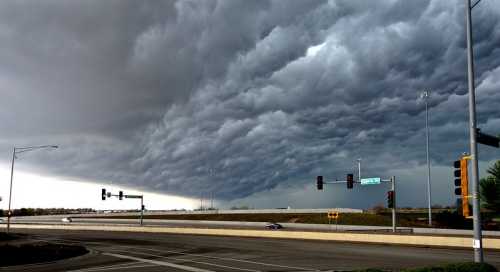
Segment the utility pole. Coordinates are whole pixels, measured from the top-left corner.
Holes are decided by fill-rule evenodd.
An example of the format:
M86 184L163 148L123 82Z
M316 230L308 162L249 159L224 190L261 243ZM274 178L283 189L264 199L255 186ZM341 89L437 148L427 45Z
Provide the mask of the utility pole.
M479 0L471 7L471 0L465 0L466 12L466 25L467 47L468 73L469 110L470 148L471 155L472 185L473 222L473 238L474 258L474 262L480 263L483 262L482 239L481 222L481 218L478 194L479 188L478 179L479 181L478 170L478 157L476 133L477 126L476 121L475 94L474 69L473 56L472 31L471 18L471 9L481 0Z
M200 211L203 211L203 195L204 194L200 193Z
M211 200L210 209L213 210L214 209L213 204L213 191L212 189L211 196Z
M8 212L7 217L8 215L7 222L7 233L11 232L10 231L10 221L12 214L11 208L12 194L13 173L14 169L14 165L16 156L15 157L16 152L16 148L14 146L13 152L11 168L10 187L9 193Z
M429 147L429 120L428 105L428 101L430 94L427 90L423 92L422 97L425 101L426 115L426 148L427 170L427 187L428 209L428 225L432 227L432 220L431 187L431 179L430 168Z
M213 204L214 192L213 188L210 192L210 208L208 209L212 210L214 209ZM215 171L214 168L209 168L210 181L213 182L214 180L215 175Z

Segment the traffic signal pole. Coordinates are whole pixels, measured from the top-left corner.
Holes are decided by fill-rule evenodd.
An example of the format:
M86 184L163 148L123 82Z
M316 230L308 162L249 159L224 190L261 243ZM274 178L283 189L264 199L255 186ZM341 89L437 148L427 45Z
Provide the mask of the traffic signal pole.
M478 192L479 186L478 182L479 178L478 173L478 157L477 146L476 131L477 127L476 120L475 95L474 70L472 36L471 13L472 8L481 0L476 2L472 7L471 4L471 0L465 0L466 14L466 25L467 47L468 73L469 110L469 118L471 162L472 194L473 216L473 238L474 262L480 263L483 262L482 240L481 219Z
M391 188L394 193L393 205L392 212L392 226L393 232L396 232L396 201L395 184L395 180L396 182L395 176L392 176L391 179Z
M140 220L140 224L142 227L143 223L144 206L143 201L143 195L124 195L125 198L135 199L140 198L141 202L141 206L140 209L141 207Z
M140 224L142 227L143 223L144 207L143 200L143 196L141 196L141 211Z
M380 182L391 182L391 191L388 192L388 208L392 208L392 231L395 232L397 231L397 219L396 208L397 210L396 201L396 178L397 177L393 176L389 179L373 178L370 179L378 179L378 183L375 184L380 184ZM346 180L341 181L335 180L337 181L324 181L322 176L317 176L317 190L323 190L323 184L341 184L346 183L348 189L353 189L353 183L358 183L363 184L363 181L361 179L356 182L353 179L353 174L347 174Z
M143 195L127 195L123 194L123 191L119 191L119 194L117 195L109 193L111 192L106 192L106 189L103 188L102 191L102 200L106 200L106 197L117 197L120 199L118 200L123 200L123 198L137 199L138 197L141 201L141 205L140 210L141 208L140 219L140 223L141 227L143 225L143 221L144 209L145 208L143 200L144 199Z

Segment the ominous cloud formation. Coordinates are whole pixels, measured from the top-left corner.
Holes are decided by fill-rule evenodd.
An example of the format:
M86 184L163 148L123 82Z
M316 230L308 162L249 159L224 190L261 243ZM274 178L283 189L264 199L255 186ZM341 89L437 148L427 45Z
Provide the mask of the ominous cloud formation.
M419 168L425 161L425 108L419 96L423 90L431 90L431 156L433 165L446 166L468 148L465 34L463 1L292 1L5 1L0 4L0 37L1 149L6 163L13 145L56 143L61 145L59 152L30 154L31 165L55 175L132 185L146 189L188 196L214 192L219 199L234 200L264 191L278 192L287 185L302 191L318 175L341 178L353 169L355 159L362 157L366 175L388 176L404 168L407 182L419 182L403 189L421 188L424 178ZM486 132L500 132L500 3L484 0L473 12L479 125ZM498 158L498 151L481 147L481 159L486 161ZM452 177L435 181L438 188L448 188ZM442 189L437 201L449 201L448 191ZM321 205L312 200L308 205Z

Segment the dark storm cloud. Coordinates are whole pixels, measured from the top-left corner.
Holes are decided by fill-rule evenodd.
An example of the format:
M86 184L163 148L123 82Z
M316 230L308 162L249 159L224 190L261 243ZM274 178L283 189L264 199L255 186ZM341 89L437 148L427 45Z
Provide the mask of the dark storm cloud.
M2 131L8 131L1 140L4 150L12 144L30 144L41 141L57 142L65 147L55 153L30 155L39 166L56 174L134 185L147 189L191 196L215 192L217 198L235 199L282 188L287 184L299 191L318 174L341 179L352 170L355 159L363 157L365 175L389 175L404 168L408 176L417 175L425 157L424 105L418 96L425 89L430 89L432 158L435 165L446 166L467 148L467 113L464 8L462 1L232 1L169 1L159 2L93 1L71 2L2 2L0 21L1 54L3 61L0 67L0 92L9 98L2 101ZM500 132L500 49L500 4L487 0L474 9L474 30L476 47L478 119L485 131ZM490 149L481 148L482 159L491 160L499 155ZM447 194L445 180L437 180L442 194ZM415 178L407 189L418 187L421 178Z

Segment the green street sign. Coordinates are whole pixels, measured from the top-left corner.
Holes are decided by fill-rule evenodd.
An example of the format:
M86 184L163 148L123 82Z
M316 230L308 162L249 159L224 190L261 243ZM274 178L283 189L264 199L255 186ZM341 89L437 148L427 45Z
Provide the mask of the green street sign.
M361 185L373 185L380 184L381 182L381 178L379 177L374 177L372 178L362 178L361 181Z

